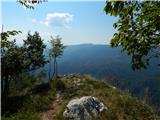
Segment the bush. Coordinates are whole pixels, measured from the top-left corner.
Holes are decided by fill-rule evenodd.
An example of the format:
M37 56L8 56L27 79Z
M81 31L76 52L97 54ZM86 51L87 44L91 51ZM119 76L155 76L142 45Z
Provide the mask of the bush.
M56 90L60 91L64 91L66 88L66 87L65 83L61 80L57 80L56 83L56 87L55 85L56 89Z
M36 76L32 74L26 73L24 73L20 75L19 76L15 81L14 79L11 83L10 90L11 95L13 92L13 91L17 91L19 93L23 91L25 89L29 87L30 89L31 87L31 86L35 84L37 80Z
M30 112L26 111L28 112L24 111L23 112L19 112L9 117L1 117L1 120L39 120L41 119L37 116L39 115L36 115L36 114L32 112Z
M53 90L58 91L64 91L66 89L66 85L62 80L58 79L54 79L50 81L50 84L51 90L55 91Z
M53 99L49 96L45 96L37 95L35 96L30 98L30 100L29 100L25 103L23 108L22 111L39 112L41 112L46 110L49 109L49 105Z

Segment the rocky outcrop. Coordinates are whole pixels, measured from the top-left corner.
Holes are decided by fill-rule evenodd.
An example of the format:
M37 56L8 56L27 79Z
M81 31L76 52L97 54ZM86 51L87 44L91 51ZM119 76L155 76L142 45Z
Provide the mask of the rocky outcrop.
M69 102L63 114L64 117L69 118L75 120L88 120L92 118L93 116L94 118L98 116L99 113L104 111L108 109L107 108L102 102L100 102L98 98L90 96L83 96L85 97L81 97L80 99L74 99Z

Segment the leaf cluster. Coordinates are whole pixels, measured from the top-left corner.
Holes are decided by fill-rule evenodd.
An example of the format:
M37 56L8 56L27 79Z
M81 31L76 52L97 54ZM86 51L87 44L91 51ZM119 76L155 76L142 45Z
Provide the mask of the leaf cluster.
M46 62L45 58L44 57L43 52L46 46L44 45L43 41L40 36L38 32L35 32L32 36L29 32L26 40L24 40L24 44L25 45L21 46L16 45L16 40L11 41L9 40L8 40L10 36L13 36L19 33L22 33L19 31L9 31L5 32L2 32L1 35L2 40L1 41L1 58L2 66L1 64L2 70L2 78L5 76L18 76L20 73L29 71L43 66Z
M43 2L46 2L48 0L17 0L19 3L27 8L32 9L34 9L34 5L33 7L34 4L39 4Z
M49 41L52 47L52 49L50 49L49 54L49 56L56 58L57 57L61 57L63 54L64 50L66 46L65 47L61 41L62 37L61 39L59 36L54 37L56 38L52 37L51 36L51 40Z
M121 46L125 52L132 57L131 61L133 70L137 69L146 68L149 64L150 59L154 57L159 57L160 55L160 2L158 1L106 1L106 4L104 9L107 15L108 14L118 17L118 21L112 25L116 30L117 28L117 34L116 32L111 40L111 45L112 47L116 47Z
M27 61L26 62L27 69L32 70L36 69L37 67L41 67L45 65L47 61L46 62L45 57L43 53L45 48L46 48L46 46L43 42L43 40L40 36L38 32L36 32L32 35L29 31L28 34L28 35L26 40L24 40L24 44L23 47L24 51L23 55L24 54Z

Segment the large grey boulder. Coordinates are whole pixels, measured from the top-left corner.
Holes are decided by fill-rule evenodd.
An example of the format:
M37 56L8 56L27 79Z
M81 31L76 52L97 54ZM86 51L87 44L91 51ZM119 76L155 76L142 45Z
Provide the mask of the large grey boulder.
M106 110L107 110L107 108L103 103L98 100L98 98L90 96L83 96L85 97L81 97L80 99L74 99L69 102L63 114L64 117L75 120L88 120L92 118L92 117L96 118L100 112L102 112Z

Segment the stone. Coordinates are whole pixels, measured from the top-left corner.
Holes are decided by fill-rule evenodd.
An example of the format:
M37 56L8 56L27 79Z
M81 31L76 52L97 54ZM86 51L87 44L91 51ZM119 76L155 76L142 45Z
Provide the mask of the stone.
M116 87L114 86L111 88L116 89Z
M76 79L73 81L73 85L76 86L83 86L85 84L80 80L82 79Z
M90 96L85 96L83 97L71 100L68 104L64 112L63 111L63 116L70 119L77 120L89 120L93 117L96 118L100 112L102 112L108 109L107 108L102 102L100 102L98 98Z

